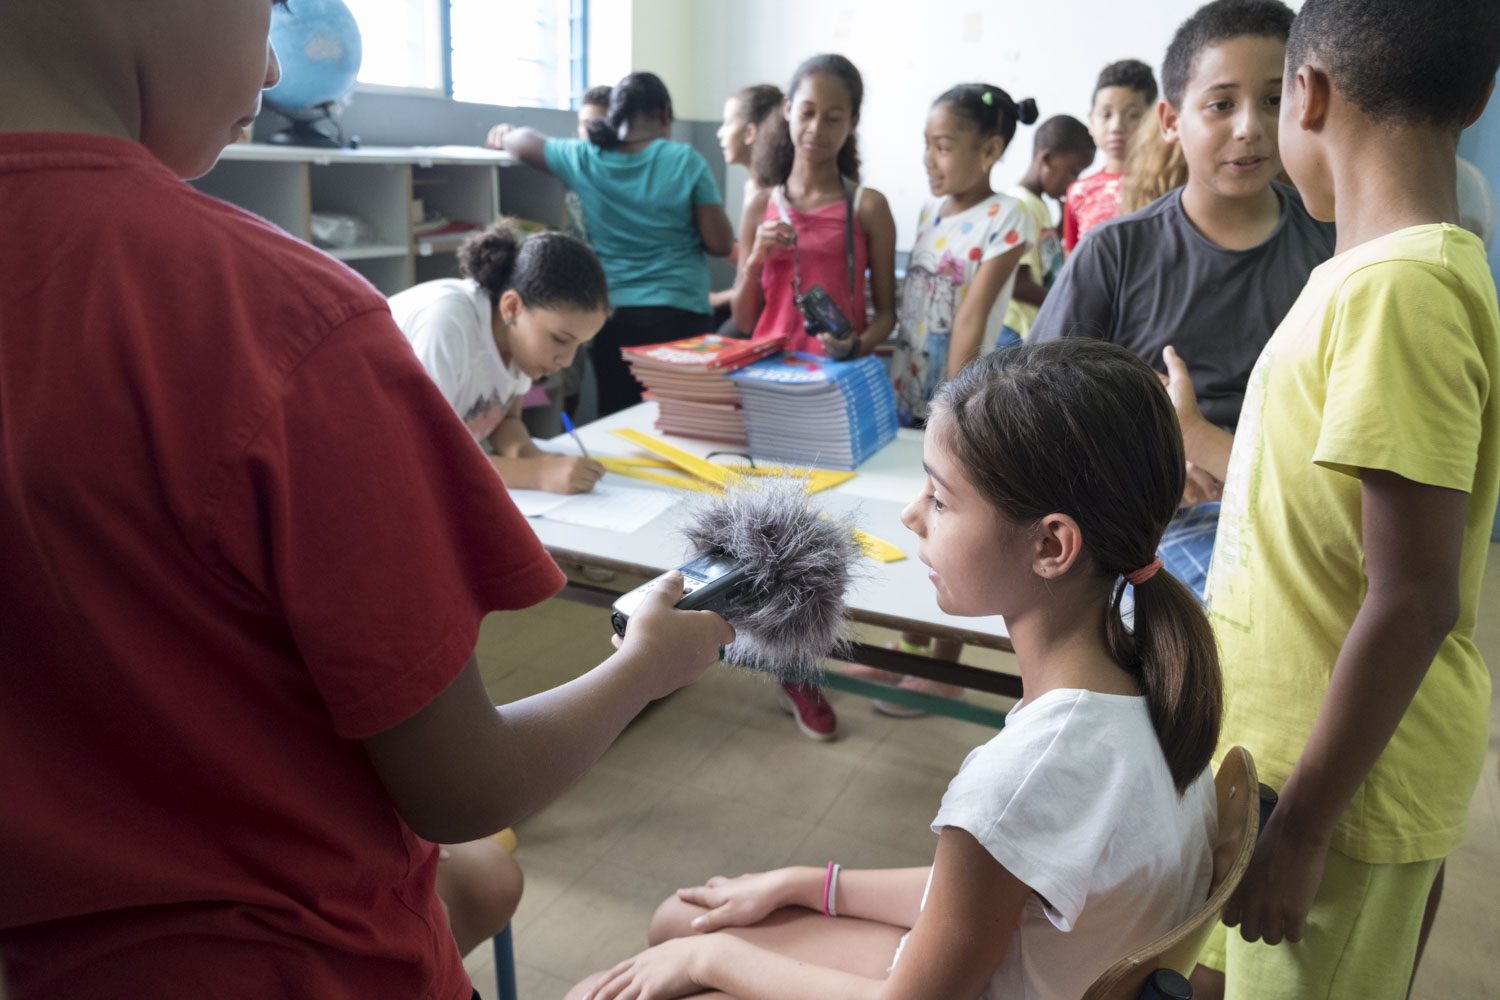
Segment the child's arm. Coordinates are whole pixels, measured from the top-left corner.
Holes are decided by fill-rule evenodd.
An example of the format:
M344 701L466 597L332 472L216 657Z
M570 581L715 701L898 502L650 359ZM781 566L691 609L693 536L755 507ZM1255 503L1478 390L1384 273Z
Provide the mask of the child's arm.
M1226 479L1234 435L1211 423L1202 416L1187 367L1171 346L1163 349L1163 358L1167 373L1163 380L1176 410L1183 436L1187 461L1220 482Z
M543 490L556 493L588 493L606 471L603 465L586 457L545 452L535 444L521 417L521 400L517 399L489 437L494 454L490 456L491 463L509 488Z
M642 953L612 969L589 996L593 997L629 996L642 986L646 997L673 997L717 988L741 1000L942 1000L981 995L1004 958L1030 890L1003 867L967 832L950 826L940 835L927 907L922 911L891 975L882 981L788 958L724 933L677 938Z
M896 324L896 307L895 250L896 230L893 216L886 197L874 189L864 189L858 208L860 222L866 236L870 292L874 313L867 327L859 337L855 356L867 355L888 339Z
M733 641L733 630L715 613L673 609L682 592L682 578L674 573L645 598L617 652L594 669L558 687L504 706L493 706L473 656L455 680L414 716L362 742L398 813L419 836L438 843L459 843L487 836L534 813L588 771L627 724L646 704L696 680L716 659L719 647Z
M1392 736L1460 610L1459 573L1468 493L1417 483L1390 472L1365 468L1361 473L1362 532L1368 590L1336 660L1325 699L1309 739L1259 840L1243 882L1225 910L1225 923L1239 925L1246 940L1301 940L1305 919L1317 891L1336 822Z
M694 209L695 221L705 252L711 256L720 257L728 257L734 249L735 237L733 229L721 204L695 204Z
M1030 266L1022 263L1018 268L1012 297L1019 302L1039 307L1044 303L1047 293L1047 289L1033 279Z
M1029 246L1022 243L1004 253L981 262L954 318L949 351L947 376L952 377L979 355L987 322L996 298Z
M692 930L704 933L731 926L748 926L758 923L777 909L793 905L820 912L824 908L823 892L828 876L827 868L801 866L729 878L717 876L703 885L679 890L676 895L681 900L708 910L691 921ZM833 908L840 916L864 919L910 929L920 915L922 898L931 870L930 866L900 869L842 870L833 891Z
M764 298L760 272L771 254L787 250L795 238L795 230L782 222L763 220L770 197L770 190L759 192L746 206L742 215L739 251L741 265L732 312L735 328L747 332L753 332L764 307Z
M515 126L503 123L493 127L488 134L485 144L486 148L499 149L509 153L527 166L545 173L551 173L545 154L546 135L534 129Z

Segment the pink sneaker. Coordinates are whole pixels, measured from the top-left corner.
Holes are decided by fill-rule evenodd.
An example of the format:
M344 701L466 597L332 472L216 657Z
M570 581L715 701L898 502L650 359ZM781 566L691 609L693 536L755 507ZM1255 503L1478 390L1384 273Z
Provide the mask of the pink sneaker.
M836 737L837 723L835 713L818 686L810 683L795 684L788 682L782 682L778 685L777 694L778 704L792 716L798 727L805 736L816 741L831 741Z

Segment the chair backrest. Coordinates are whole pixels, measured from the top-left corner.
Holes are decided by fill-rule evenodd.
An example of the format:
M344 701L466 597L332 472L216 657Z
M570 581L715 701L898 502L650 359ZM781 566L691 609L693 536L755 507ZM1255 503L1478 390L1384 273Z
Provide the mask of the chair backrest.
M1208 899L1189 918L1159 938L1106 969L1085 994L1082 1000L1135 1000L1148 976L1159 968L1172 968L1186 977L1191 974L1197 956L1245 872L1254 849L1259 823L1258 781L1253 760L1244 747L1231 747L1215 775L1218 820L1217 835L1213 850L1213 872Z

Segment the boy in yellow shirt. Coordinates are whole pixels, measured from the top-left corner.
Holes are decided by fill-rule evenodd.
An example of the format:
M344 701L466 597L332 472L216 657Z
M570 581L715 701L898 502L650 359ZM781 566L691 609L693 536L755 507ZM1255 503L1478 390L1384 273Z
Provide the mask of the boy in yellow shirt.
M1316 269L1254 368L1234 444L1197 414L1190 391L1176 391L1191 461L1228 478L1207 597L1224 663L1226 712L1220 749L1244 743L1280 798L1224 920L1241 933L1222 935L1201 955L1194 995L1211 996L1217 983L1204 967L1223 970L1226 997L1402 998L1406 994L1427 894L1444 857L1458 844L1486 749L1490 680L1473 642L1476 608L1500 477L1500 317L1482 243L1458 225L1455 157L1460 131L1482 114L1500 64L1500 7L1491 0L1307 0L1288 38L1279 138L1282 161L1314 217L1337 222L1336 255Z

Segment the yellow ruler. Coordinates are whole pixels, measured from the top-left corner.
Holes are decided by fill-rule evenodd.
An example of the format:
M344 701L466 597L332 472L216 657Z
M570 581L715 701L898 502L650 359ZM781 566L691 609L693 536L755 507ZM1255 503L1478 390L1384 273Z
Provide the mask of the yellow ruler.
M743 476L793 476L807 480L807 491L810 495L843 483L855 477L856 472L848 471L778 467L753 467L741 464L719 465L697 457L643 432L633 429L617 429L613 433L660 457L654 459L601 457L597 460L613 473L672 487L707 493L719 493L733 480ZM907 556L897 547L860 529L854 529L855 540L869 557L886 563L904 560Z

